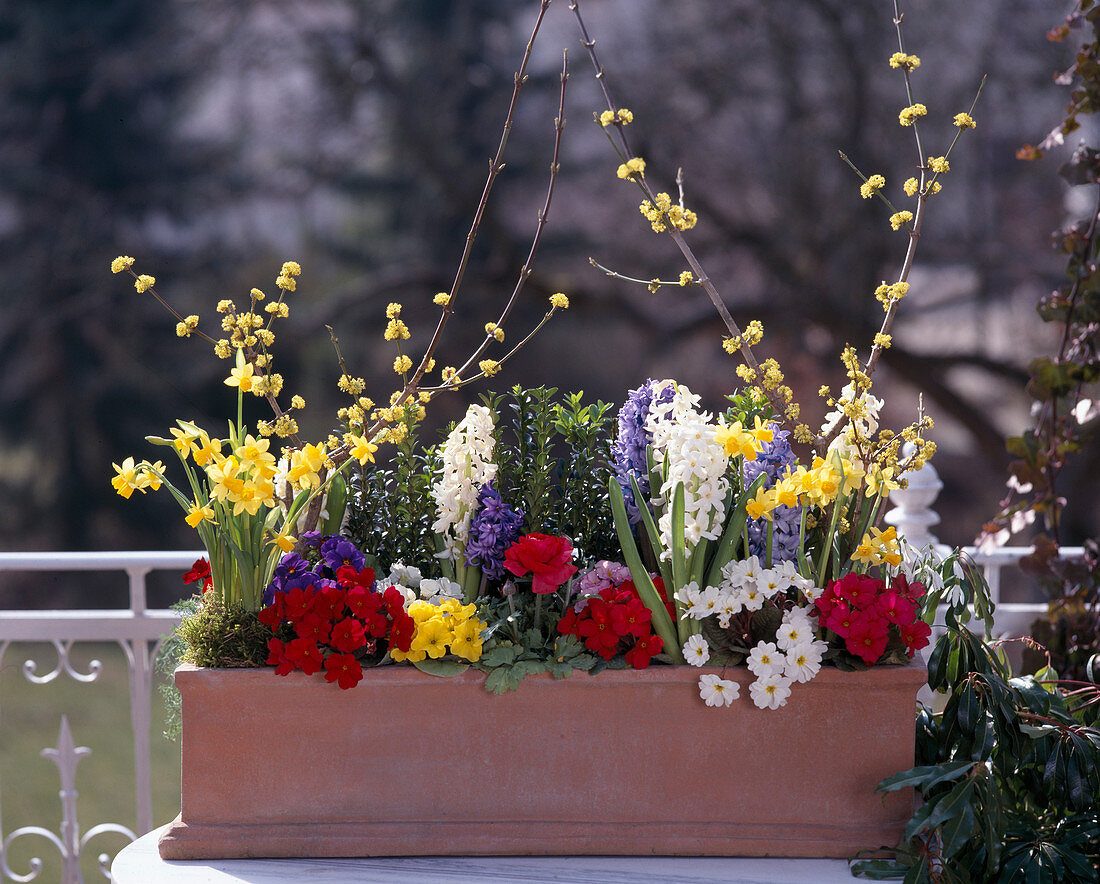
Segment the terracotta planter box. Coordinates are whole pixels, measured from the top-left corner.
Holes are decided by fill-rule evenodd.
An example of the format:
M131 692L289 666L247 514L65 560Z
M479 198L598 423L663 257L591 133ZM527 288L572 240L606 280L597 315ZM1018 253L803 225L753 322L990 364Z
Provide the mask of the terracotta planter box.
M878 781L913 764L915 695L926 678L923 666L913 664L850 674L826 668L811 683L797 686L786 708L758 711L748 698L749 672L739 669L725 673L742 683L742 697L727 709L707 708L698 697L697 682L702 669L654 666L642 671L609 671L557 680L545 675L527 678L515 692L496 697L483 689L484 674L472 671L445 680L402 665L371 670L357 687L347 691L300 673L278 678L271 670L206 670L183 666L175 674L183 698L182 812L159 841L165 859L326 856L512 854L619 854L846 857L861 849L896 843L913 806L909 794L875 795Z

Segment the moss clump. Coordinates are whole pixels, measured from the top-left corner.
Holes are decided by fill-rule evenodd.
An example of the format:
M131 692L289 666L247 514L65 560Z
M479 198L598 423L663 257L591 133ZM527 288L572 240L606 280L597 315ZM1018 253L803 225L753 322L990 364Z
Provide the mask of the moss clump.
M246 609L239 603L227 606L218 594L209 591L191 615L186 616L177 629L177 634L185 646L181 660L198 666L218 668L253 667L264 666L268 656L267 642L271 637L271 630L259 621L255 612Z

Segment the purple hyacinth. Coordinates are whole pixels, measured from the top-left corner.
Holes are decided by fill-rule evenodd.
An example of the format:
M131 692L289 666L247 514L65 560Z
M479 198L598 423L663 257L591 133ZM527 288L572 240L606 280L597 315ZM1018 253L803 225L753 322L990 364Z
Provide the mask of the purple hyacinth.
M789 432L778 428L778 424L772 423L773 441L763 443L761 451L754 460L746 462L743 467L745 488L749 487L763 471L767 475L763 488L772 488L797 461L789 443ZM794 560L797 556L801 515L801 507L779 505L773 512L772 564L784 561ZM766 551L768 527L768 519L748 520L749 552L763 561Z
M324 563L334 572L344 565L350 565L357 570L362 570L365 564L365 555L349 540L339 535L333 535L326 538L321 544L320 551Z
M615 476L623 491L629 522L633 525L638 524L642 517L630 483L633 476L642 495L648 496L650 489L647 456L647 449L652 441L652 434L645 429L646 420L653 405L671 401L675 393L670 384L653 397L659 382L649 379L640 388L630 391L618 414L618 433L612 448Z
M465 552L467 565L480 565L485 577L491 580L501 580L505 575L503 564L506 550L519 538L522 528L523 512L515 510L506 504L490 482L484 485L478 494L477 509L470 522L468 539Z

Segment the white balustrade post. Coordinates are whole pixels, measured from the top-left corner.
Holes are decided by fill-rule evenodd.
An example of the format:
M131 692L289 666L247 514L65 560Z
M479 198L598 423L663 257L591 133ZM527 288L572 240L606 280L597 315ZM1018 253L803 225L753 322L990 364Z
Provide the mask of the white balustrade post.
M138 833L144 834L152 829L151 741L152 693L152 661L158 643L135 638L132 642L119 641L128 658L132 729L135 743L135 790ZM152 568L146 567L132 567L127 569L130 588L131 609L135 617L144 617L147 607L146 576Z
M942 520L932 507L944 485L931 463L925 463L918 471L907 473L908 484L906 488L892 491L888 497L895 507L886 513L884 519L886 523L895 527L899 536L903 537L910 545L918 549L928 546L939 547L941 542L929 531ZM916 449L913 443L906 443L903 449L903 457L910 458Z

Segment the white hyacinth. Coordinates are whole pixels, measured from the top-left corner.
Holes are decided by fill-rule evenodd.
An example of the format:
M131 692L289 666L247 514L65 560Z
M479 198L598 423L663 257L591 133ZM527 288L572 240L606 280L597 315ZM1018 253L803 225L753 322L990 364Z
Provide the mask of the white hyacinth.
M454 556L458 545L463 549L468 539L469 523L481 488L496 477L497 466L492 460L495 446L492 415L487 407L477 404L469 406L464 419L455 426L440 449L441 473L439 480L432 486L432 495L436 502L437 518L431 529L442 536Z
M658 523L664 549L663 558L669 558L672 545L671 505L677 484L684 485L684 530L686 547L690 552L702 539L717 540L724 526L726 497L730 484L725 476L728 466L728 457L723 446L717 443L715 437L717 427L711 414L696 410L700 399L684 385L669 381L662 381L659 390L673 383L675 392L671 401L653 406L646 420L646 430L651 433L654 463L667 465L660 491L665 510Z

